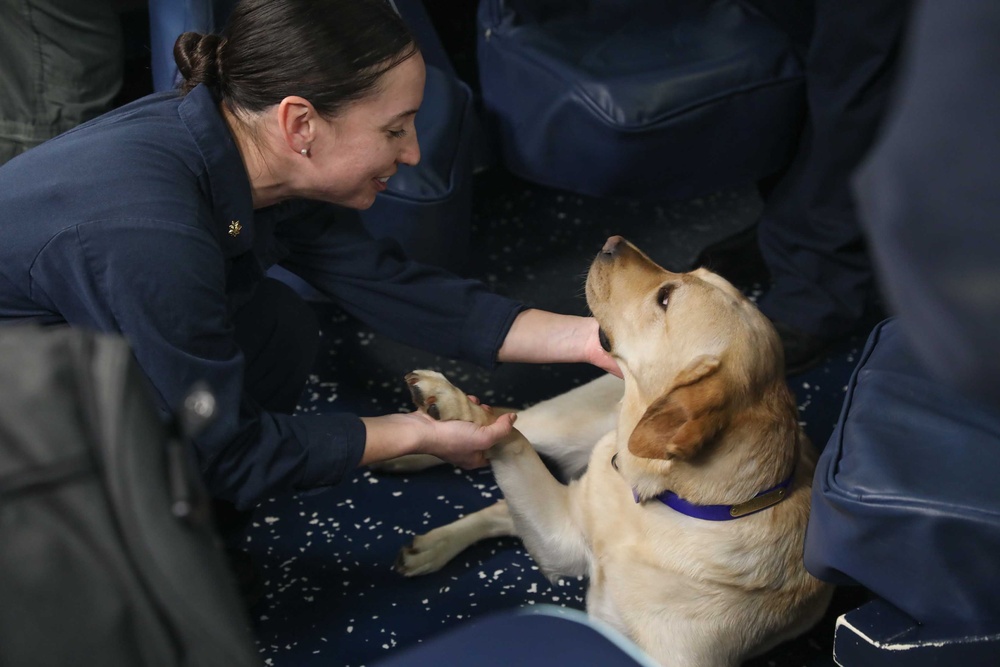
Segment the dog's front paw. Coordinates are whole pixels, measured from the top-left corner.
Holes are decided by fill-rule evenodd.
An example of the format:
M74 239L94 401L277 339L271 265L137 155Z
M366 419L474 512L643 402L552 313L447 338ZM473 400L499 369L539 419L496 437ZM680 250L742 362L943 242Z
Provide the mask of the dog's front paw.
M490 414L481 406L472 402L467 395L449 382L445 376L438 372L427 370L418 370L407 374L405 378L410 390L411 396L416 407L435 419L444 421L449 420L467 421L483 425L491 422Z

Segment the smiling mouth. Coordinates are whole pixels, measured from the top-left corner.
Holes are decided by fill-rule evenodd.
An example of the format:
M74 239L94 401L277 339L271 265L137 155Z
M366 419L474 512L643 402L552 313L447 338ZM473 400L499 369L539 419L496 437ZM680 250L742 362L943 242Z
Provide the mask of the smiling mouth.
M377 177L373 179L376 182L376 186L379 191L384 191L387 187L387 183L390 177Z

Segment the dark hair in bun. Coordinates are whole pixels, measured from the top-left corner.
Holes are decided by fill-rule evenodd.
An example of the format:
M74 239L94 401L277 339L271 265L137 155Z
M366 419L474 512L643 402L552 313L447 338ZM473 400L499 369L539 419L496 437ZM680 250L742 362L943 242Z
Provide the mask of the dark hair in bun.
M210 88L217 91L222 78L219 54L220 48L223 42L220 36L215 34L202 34L194 32L184 32L177 40L174 47L174 58L183 81L180 85L181 92L186 93L200 83L204 83Z
M208 86L218 99L234 110L262 111L290 95L299 95L309 100L321 115L332 116L348 104L364 97L374 90L383 74L419 51L414 37L387 0L240 0L234 7L225 28L220 35L206 35L190 32L182 34L175 44L174 57L183 79L179 89L185 94L199 84Z

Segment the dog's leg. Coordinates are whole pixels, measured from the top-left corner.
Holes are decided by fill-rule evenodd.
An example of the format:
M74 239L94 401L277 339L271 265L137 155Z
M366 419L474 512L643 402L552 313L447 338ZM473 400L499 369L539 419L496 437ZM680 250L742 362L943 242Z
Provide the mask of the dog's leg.
M570 510L570 489L553 477L531 445L518 430L514 429L510 436L490 450L490 458L498 483L503 491L513 519L513 526L540 567L548 575L582 576L588 572L588 550ZM440 373L417 371L407 376L416 405L437 419L461 419L482 424L488 423L495 417L472 402Z
M518 412L517 428L533 446L538 451L558 468L566 479L575 478L585 470L593 446L602 436L615 428L618 406L623 394L624 382L612 375L605 375L564 393ZM416 472L445 463L441 459L428 455L409 455L370 465L370 469L385 473L409 473ZM502 414L513 410L493 406L494 414Z
M531 444L533 448L558 467L565 478L577 478L586 468L592 449L601 437L615 428L619 404L624 392L624 382L615 376L608 374L559 395L518 412L517 428Z
M501 500L490 506L418 536L398 554L395 566L396 571L405 576L416 576L436 572L459 553L480 540L493 537L515 536L514 527L505 502ZM496 410L492 417L451 385L442 374L431 371L420 371L406 375L406 379L416 406L436 418L441 418L440 410L453 417L486 424L503 410ZM422 390L438 385L451 387L454 391L445 392L439 397L432 392L425 395ZM423 378L429 380L422 385L417 382Z
M586 576L589 569L589 550L572 511L572 493L575 486L567 486L554 478L530 443L515 429L511 437L493 447L489 455L496 480L507 501L516 532L545 575L554 580L561 576Z
M514 526L505 501L501 500L494 504L415 538L412 543L401 550L396 561L395 568L398 573L408 577L422 575L437 571L462 551L480 540L493 537L514 536Z

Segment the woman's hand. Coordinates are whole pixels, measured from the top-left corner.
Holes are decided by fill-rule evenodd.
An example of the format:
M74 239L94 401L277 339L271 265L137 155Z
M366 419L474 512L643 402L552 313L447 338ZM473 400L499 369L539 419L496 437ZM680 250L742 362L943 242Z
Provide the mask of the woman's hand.
M407 454L431 454L463 469L479 468L488 463L484 452L511 433L516 414L502 414L492 424L485 426L463 421L438 421L421 412L411 412L362 419L366 426L367 435L365 452L360 465L365 465L386 460Z
M601 347L599 339L599 326L595 318L556 314L544 310L530 309L521 312L514 321L499 351L498 360L508 362L545 363L590 363L618 377L622 377L622 373L615 360Z
M614 358L604 349L600 342L599 325L595 317L586 318L592 331L584 336L584 357L586 361L622 379L623 374Z
M464 469L478 468L487 464L486 451L511 433L516 416L512 413L499 416L492 424L485 426L463 421L437 421L422 413L414 413L430 424L432 433L427 439L422 453L432 454Z

